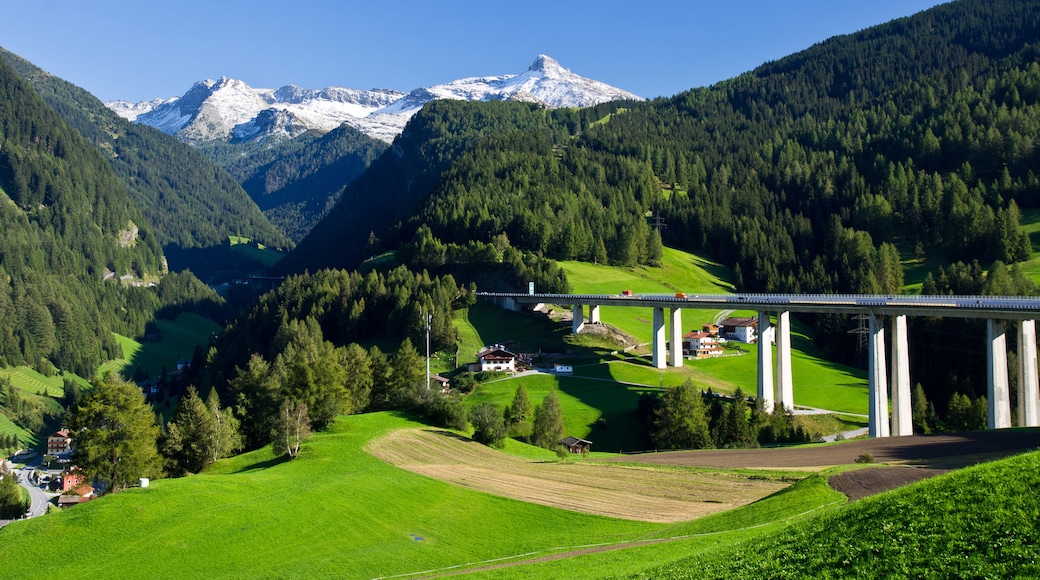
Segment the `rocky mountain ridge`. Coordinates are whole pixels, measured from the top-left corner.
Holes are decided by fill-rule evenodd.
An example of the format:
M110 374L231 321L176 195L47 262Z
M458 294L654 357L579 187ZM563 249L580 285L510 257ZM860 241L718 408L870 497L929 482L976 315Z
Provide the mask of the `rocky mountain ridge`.
M335 87L314 90L289 85L274 89L253 88L242 81L225 77L198 82L181 97L138 102L110 101L105 104L124 118L156 128L190 143L200 144L215 141L237 142L292 138L308 132L326 133L345 123L374 138L390 142L400 133L411 116L432 99L449 99L475 101L510 100L540 103L549 108L586 107L613 100L644 100L634 94L573 73L548 56L540 55L524 73L466 78L405 93L388 89L363 90Z

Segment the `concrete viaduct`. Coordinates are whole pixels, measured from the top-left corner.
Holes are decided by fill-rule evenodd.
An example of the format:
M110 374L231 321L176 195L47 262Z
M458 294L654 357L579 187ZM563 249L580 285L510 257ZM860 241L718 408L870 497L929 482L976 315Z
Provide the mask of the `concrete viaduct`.
M1040 393L1035 322L1040 316L1040 299L1019 297L955 296L808 295L786 294L667 295L647 294L590 295L570 294L478 293L480 297L491 300L506 308L517 308L523 304L546 304L573 305L573 332L580 332L585 323L586 305L589 323L600 323L600 306L643 307L653 310L652 362L655 367L683 366L681 308L750 310L758 312L761 337L771 324L771 314L776 313L775 339L776 347L775 377L771 348L758 348L757 397L768 412L776 406L793 411L793 382L791 366L790 312L825 314L864 315L869 317L868 342L869 436L876 437L912 435L907 316L978 318L987 320L987 378L988 428L995 429L1012 427L1007 360L1006 333L1013 322L1018 332L1018 426L1040 426ZM886 351L886 317L891 334Z

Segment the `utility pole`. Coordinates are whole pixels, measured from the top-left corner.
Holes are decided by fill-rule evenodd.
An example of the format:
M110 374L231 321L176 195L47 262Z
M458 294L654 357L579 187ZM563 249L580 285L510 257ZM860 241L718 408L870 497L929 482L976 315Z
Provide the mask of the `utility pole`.
M432 315L427 312L423 313L423 317L425 325L426 339L426 390L429 391L430 387L431 374L430 369L430 331Z

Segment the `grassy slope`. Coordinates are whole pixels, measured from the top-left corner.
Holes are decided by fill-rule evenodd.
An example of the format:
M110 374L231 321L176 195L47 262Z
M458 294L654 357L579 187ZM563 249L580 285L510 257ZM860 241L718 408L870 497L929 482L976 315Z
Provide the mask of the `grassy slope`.
M19 366L0 369L0 378L9 380L12 385L24 391L34 394L44 394L51 397L61 397L64 393L64 379L69 378L74 380L82 386L88 386L89 382L75 374L61 374L49 377L42 374L27 366Z
M159 342L140 342L120 335L116 335L124 353L124 358L108 362L99 369L99 375L109 371L124 373L124 376L132 376L135 368L140 367L149 377L156 378L164 367L169 371L175 370L177 361L181 359L191 359L196 345L205 346L213 334L220 331L220 327L208 319L194 314L181 314L175 321L156 320L163 336Z
M38 442L35 435L23 429L11 421L6 415L0 414L0 434L5 435L14 435L22 442L30 442L34 444Z
M1023 229L1028 235L1030 239L1034 256L1030 259L1021 263L1024 274L1035 283L1040 284L1040 209L1026 209L1022 211L1022 217L1021 224Z
M1037 559L1037 540L1040 536L1039 501L1035 492L1040 483L1040 453L1034 452L997 462L975 466L857 502L842 510L792 526L773 537L765 537L741 549L651 569L637 575L641 578L825 578L829 577L868 578L983 578L1040 577L1040 563Z
M417 425L388 413L341 418L333 432L313 436L296 462L278 462L265 449L220 462L205 474L183 479L154 481L150 488L129 490L62 512L0 528L0 562L33 562L34 574L50 577L88 574L101 577L192 577L204 570L206 577L321 577L354 578L412 573L531 553L542 554L589 543L610 543L687 534L699 530L745 527L749 522L770 521L782 514L802 512L837 500L835 492L821 493L810 486L733 512L733 519L712 518L709 524L695 522L669 526L597 517L494 497L399 470L362 452L365 442L390 430ZM71 537L91 537L91 550L65 550L60 558L53 558L53 544ZM676 557L693 552L678 545Z

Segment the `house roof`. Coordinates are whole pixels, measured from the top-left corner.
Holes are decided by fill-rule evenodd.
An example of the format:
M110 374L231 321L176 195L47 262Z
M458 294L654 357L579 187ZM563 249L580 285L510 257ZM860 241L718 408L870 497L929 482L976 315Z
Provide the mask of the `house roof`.
M592 442L587 440L577 438L572 436L569 436L558 442L562 445L569 447L578 443L583 443L588 445L592 445Z
M491 347L483 350L478 353L477 357L482 360L511 360L516 358L516 355L502 348Z
M69 438L69 431L66 429L62 429L57 431L49 436L49 438Z
M704 338L715 337L711 333L700 331L692 331L683 335L683 338L692 339L699 339Z
M751 318L734 317L723 320L721 324L726 327L736 327L757 326L758 322L758 318Z

